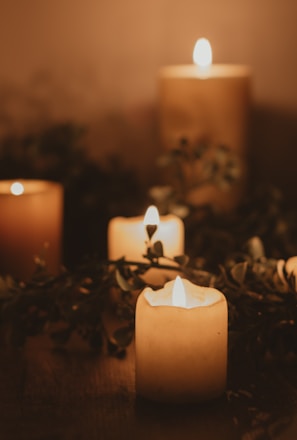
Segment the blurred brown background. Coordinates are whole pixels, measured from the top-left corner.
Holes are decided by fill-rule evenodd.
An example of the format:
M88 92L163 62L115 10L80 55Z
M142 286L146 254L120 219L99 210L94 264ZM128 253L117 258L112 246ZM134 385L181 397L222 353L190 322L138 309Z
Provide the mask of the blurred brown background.
M21 132L65 120L82 123L88 127L88 143L91 157L103 159L107 153L117 152L123 164L132 165L146 181L152 178L150 165L159 151L156 111L157 90L156 81L158 69L163 65L191 63L193 46L197 38L204 36L210 39L213 49L213 58L215 63L244 63L253 68L253 103L249 144L251 179L268 181L277 184L286 192L288 199L295 203L297 199L297 174L295 170L297 155L297 53L296 49L297 31L297 4L295 0L186 0L182 1L162 0L141 1L137 0L50 0L11 0L1 4L0 13L0 135Z

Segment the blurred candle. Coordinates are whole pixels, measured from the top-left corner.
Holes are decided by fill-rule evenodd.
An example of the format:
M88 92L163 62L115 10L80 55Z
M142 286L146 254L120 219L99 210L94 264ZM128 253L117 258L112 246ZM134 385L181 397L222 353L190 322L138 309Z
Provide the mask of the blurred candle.
M60 184L41 180L24 180L16 181L9 180L0 182L0 273L9 274L19 279L26 280L32 275L36 266L33 258L40 256L44 258L48 271L54 274L58 272L61 261L61 250L63 207L63 189Z
M127 218L125 217L115 217L109 222L108 231L108 256L110 260L116 260L124 256L128 260L150 262L142 256L146 254L149 243L149 239L147 231L148 226L155 226L152 238L152 242L161 241L163 245L164 253L166 256L171 258L184 253L184 225L182 220L178 217L174 215L168 215L160 217L156 207L152 206L148 208L144 217L140 216ZM173 271L169 271L150 270L150 282L154 282L163 283L168 279L173 276ZM159 263L171 264L166 260L160 258Z
M207 39L199 39L195 45L193 54L194 64L188 65L175 65L162 68L160 72L158 82L160 130L160 135L163 146L168 149L177 147L181 138L186 138L191 144L206 139L212 145L224 145L238 156L242 177L241 183L231 195L229 194L222 198L222 194L218 194L217 189L210 187L197 190L191 202L204 203L215 200L215 204L227 210L232 209L238 202L246 176L246 153L247 135L250 95L250 83L251 75L250 68L244 65L226 64L212 64L212 52L210 44Z
M197 286L186 280L179 277L165 284L164 288L157 291L147 288L138 296L136 308L135 339L136 373L136 392L144 397L157 401L178 403L197 402L214 399L222 395L226 387L227 365L227 303L223 294L216 289Z

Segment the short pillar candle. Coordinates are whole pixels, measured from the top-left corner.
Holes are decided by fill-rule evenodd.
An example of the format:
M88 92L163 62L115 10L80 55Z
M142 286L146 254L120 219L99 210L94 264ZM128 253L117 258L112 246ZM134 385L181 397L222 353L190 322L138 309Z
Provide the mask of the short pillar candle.
M9 274L19 279L25 280L31 277L36 267L34 258L38 256L44 257L48 271L54 274L58 272L61 264L61 251L63 212L63 189L61 184L47 181L22 179L18 181L10 180L0 181L0 274Z
M195 285L187 280L178 279L167 282L162 290L154 291L150 288L144 289L138 298L136 310L135 345L136 367L136 393L144 397L156 401L176 403L200 402L216 398L223 394L226 386L227 366L227 303L223 294L214 288L202 287Z
M164 249L164 254L168 257L172 258L184 254L184 225L182 220L178 217L172 214L159 217L159 215L156 207L150 205L144 217L140 216L128 218L122 217L115 217L109 222L108 231L108 255L109 259L114 260L124 257L128 260L131 260L150 263L143 256L147 251L149 239L147 232L147 225L156 225L156 230L152 238L152 242L161 241ZM150 269L146 275L147 282L155 283L163 285L166 280L170 279L175 272L170 270L166 270ZM160 257L159 264L174 265L174 263ZM150 222L150 214L157 211L157 215L154 215Z

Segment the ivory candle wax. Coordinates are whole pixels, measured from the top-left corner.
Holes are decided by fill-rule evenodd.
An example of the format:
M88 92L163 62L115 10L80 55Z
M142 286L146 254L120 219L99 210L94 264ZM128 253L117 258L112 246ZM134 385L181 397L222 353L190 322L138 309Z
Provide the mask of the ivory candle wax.
M178 278L166 283L163 289L157 291L147 288L138 297L136 309L135 338L136 373L136 393L152 400L177 403L198 402L218 397L225 391L227 370L227 303L223 294L216 289L197 286L186 280L182 280Z

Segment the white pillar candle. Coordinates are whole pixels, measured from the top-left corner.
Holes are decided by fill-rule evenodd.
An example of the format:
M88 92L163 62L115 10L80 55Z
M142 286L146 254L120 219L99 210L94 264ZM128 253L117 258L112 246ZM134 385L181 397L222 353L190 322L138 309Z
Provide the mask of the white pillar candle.
M149 239L146 228L148 224L157 225L157 229L152 238L152 242L161 241L163 245L164 253L169 258L184 254L184 225L182 220L178 217L174 215L170 215L162 216L158 219L154 218L148 221L147 216L141 216L128 218L124 217L115 217L109 222L108 229L108 256L110 260L116 260L122 257L126 257L126 260L142 262L150 262L142 256L146 254ZM150 270L149 282L163 283L172 276L173 271L168 271ZM161 257L159 263L170 264L170 262Z
M10 180L0 182L0 273L5 274L10 274L19 279L29 279L36 267L34 260L36 256L44 256L48 271L57 274L61 261L62 218L63 214L63 189L60 184L41 180L21 180L17 182Z
M162 145L168 149L177 147L181 138L186 138L191 142L207 139L213 145L225 145L238 156L244 180L246 172L246 153L247 133L250 96L250 83L251 75L250 68L244 65L226 64L211 64L212 57L207 53L203 52L201 57L198 49L193 55L195 64L166 66L160 70L158 81L160 136ZM239 186L231 193L227 194L222 198L222 194L218 194L217 189L210 185L194 192L190 201L198 203L208 203L213 200L220 207L231 210L237 202L242 190Z
M136 306L135 341L136 371L136 393L152 400L177 403L198 402L219 397L224 391L226 386L227 366L227 303L223 293L213 288L201 287L193 284L187 280L178 279L166 283L163 289L157 291L147 288L139 295Z

